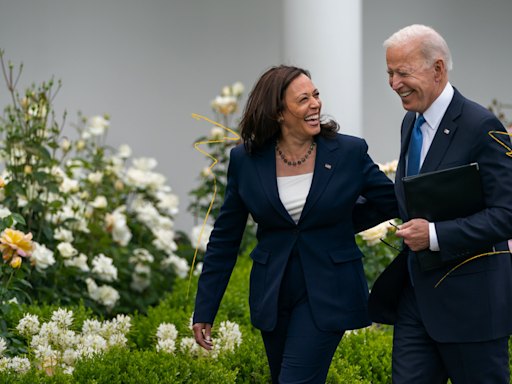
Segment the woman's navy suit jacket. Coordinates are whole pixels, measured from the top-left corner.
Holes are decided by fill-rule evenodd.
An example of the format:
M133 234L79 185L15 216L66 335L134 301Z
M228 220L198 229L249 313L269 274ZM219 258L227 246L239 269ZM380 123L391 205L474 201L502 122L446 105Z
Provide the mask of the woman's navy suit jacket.
M271 331L276 325L280 284L292 248L297 245L303 267L309 300L316 325L323 331L339 331L364 327L370 324L366 308L368 289L361 259L364 256L356 245L354 233L390 218L397 217L398 211L393 184L370 158L367 153L367 145L363 139L338 134L334 140L318 139L315 168L311 187L298 225L292 220L280 200L277 188L275 143L249 157L241 144L231 151L225 200L210 237L198 286L194 319L194 323L203 322L212 324L234 266L249 212L258 226L257 235L258 243L251 254L253 265L251 273L249 302L252 322L255 327L265 331ZM359 196L363 196L368 203L355 207Z

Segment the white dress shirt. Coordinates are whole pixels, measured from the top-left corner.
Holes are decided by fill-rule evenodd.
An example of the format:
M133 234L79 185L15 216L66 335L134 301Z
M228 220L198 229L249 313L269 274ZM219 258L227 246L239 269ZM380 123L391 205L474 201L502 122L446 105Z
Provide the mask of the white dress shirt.
M420 158L420 170L429 150L441 121L445 114L448 107L452 100L454 94L454 90L449 81L443 91L427 110L423 114L425 121L420 128L423 136L423 140ZM435 251L439 251L440 249L436 232L435 223L429 223L430 250ZM417 119L420 113L416 113L416 117ZM406 159L408 159L408 150L406 154Z
M302 212L302 211L312 183L313 173L283 177L277 177L278 193L281 201L283 205L297 225Z

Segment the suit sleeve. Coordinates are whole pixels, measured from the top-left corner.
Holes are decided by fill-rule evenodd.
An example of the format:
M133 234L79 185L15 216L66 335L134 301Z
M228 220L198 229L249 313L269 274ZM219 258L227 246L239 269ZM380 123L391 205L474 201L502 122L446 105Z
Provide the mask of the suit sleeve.
M490 136L489 131L496 131L505 132L500 122L493 116L488 116L479 123L470 158L479 163L486 204L486 209L468 217L459 219L435 223L442 260L446 261L471 249L480 249L500 243L512 237L512 157L507 155L508 150L497 141ZM500 134L495 134L495 138L508 142L510 137Z
M399 217L398 206L394 190L394 184L379 168L372 160L368 154L368 147L365 141L361 139L361 148L360 152L362 172L362 180L361 196L355 206L353 212L353 222L355 234L379 224L386 220Z
M238 252L248 216L248 211L239 194L238 183L238 171L236 165L236 155L233 150L228 169L225 199L211 234L203 262L203 268L198 285L193 323L204 322L212 325L236 261Z

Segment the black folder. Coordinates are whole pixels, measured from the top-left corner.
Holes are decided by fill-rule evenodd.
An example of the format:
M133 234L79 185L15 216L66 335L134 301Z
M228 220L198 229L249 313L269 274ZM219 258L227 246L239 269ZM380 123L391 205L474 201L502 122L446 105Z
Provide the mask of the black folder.
M466 165L412 176L404 177L403 182L409 219L422 218L432 222L437 222L465 218L486 208L483 189L480 176L478 162ZM421 270L425 271L447 265L457 264L473 256L492 251L491 247L480 249L475 249L459 257L455 257L451 260L443 262L440 256L440 252L434 252L427 249L415 253L417 257Z

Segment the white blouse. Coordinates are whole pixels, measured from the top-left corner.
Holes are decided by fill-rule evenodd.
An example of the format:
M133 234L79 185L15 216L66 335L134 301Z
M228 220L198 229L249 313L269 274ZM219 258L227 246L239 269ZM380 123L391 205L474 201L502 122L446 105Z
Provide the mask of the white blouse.
M291 217L295 222L297 224L299 220L312 183L313 173L300 175L283 177L277 177L278 193L283 205Z

